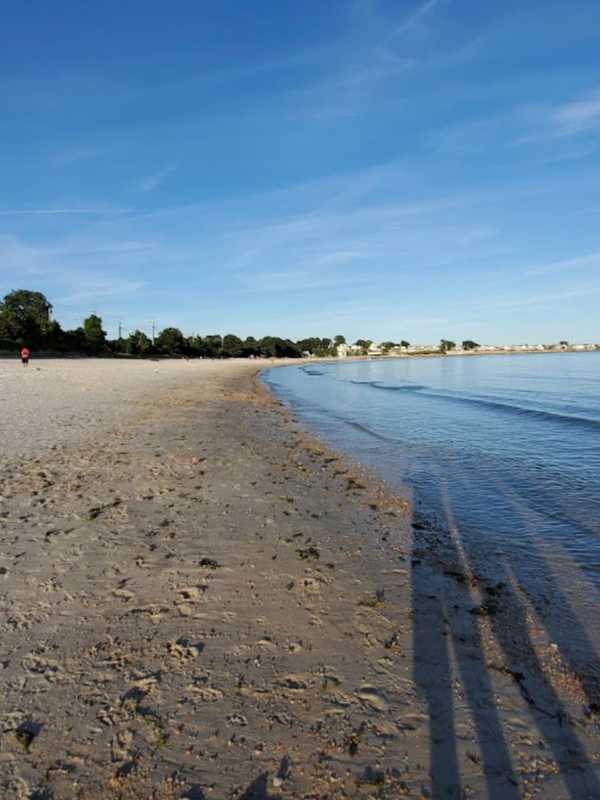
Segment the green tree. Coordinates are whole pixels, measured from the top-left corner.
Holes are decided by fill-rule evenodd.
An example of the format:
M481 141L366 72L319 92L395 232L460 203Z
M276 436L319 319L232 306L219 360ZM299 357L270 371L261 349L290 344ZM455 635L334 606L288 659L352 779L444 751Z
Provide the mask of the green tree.
M355 343L361 350L362 355L367 355L370 347L373 343L372 340L368 340L358 339Z
M381 344L381 349L383 353L388 353L389 351L397 346L393 341L386 341Z
M62 338L63 344L63 351L71 353L83 353L87 351L85 333L82 327L76 328L78 329L65 331Z
M202 338L197 335L192 335L185 340L185 346L186 352L193 357L202 356Z
M465 350L472 350L476 349L481 346L476 342L472 340L463 340L462 345L462 349Z
M401 340L400 345L403 348L407 348L410 346L410 342L409 342L405 340Z
M206 335L203 340L203 348L205 357L213 358L217 358L221 357L222 353L223 339L221 335Z
M322 357L323 356L335 355L336 353L335 345L331 339L327 337L322 338L316 337L309 337L296 342L297 347L303 352L307 352L313 355Z
M255 356L259 355L259 350L258 343L254 337L250 336L251 337L247 337L243 344L243 353L245 357Z
M244 345L242 341L238 336L232 334L228 334L223 337L222 350L222 355L227 358L234 358L241 357L244 353Z
M152 349L152 343L149 337L144 332L137 330L130 334L125 343L125 352L130 355L147 355Z
M302 352L307 352L313 355L318 355L321 349L322 345L321 339L317 337L310 337L297 341L296 344Z
M65 351L65 334L60 325L57 321L51 320L48 324L44 338L45 340L45 344L50 350Z
M289 357L293 358L297 357L301 357L302 353L298 343L295 344L288 339L282 339L278 337L266 336L259 340L258 345L260 354L267 357L275 357L280 358Z
M334 344L335 342L336 347L343 344L346 344L346 340L345 336L341 335L336 335L334 339Z
M25 343L35 346L43 345L50 331L52 306L42 293L22 289L13 291L6 295L0 306L0 336L21 343Z
M450 340L441 339L440 342L440 351L445 353L452 350L456 347L456 343Z
M84 320L83 327L85 341L88 351L97 355L106 349L106 333L102 327L102 319L95 314L92 314Z
M178 328L172 327L167 327L160 332L155 341L155 346L162 352L166 354L182 354L186 348L185 340L182 333Z

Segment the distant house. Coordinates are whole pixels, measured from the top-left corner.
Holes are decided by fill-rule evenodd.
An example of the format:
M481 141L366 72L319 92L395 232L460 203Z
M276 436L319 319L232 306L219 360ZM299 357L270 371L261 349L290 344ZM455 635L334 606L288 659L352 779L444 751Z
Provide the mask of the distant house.
M372 343L369 348L368 351L368 355L371 356L377 356L382 355L383 352L380 346L375 344L376 343Z
M431 351L439 349L439 345L431 345L425 344L423 345L411 345L406 348L406 352L413 353L417 353L425 351Z
M362 350L358 345L344 343L337 346L336 350L337 356L342 358L351 356L360 355L362 354Z

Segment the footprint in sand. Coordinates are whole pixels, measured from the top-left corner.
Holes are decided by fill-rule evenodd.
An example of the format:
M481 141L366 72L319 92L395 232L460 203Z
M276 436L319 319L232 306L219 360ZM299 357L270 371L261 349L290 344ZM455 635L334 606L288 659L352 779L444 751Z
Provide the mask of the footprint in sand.
M179 589L178 594L188 603L195 603L200 602L202 595L208 587L203 584L198 584L200 585L186 587Z
M129 590L123 589L116 589L112 591L113 596L123 599L126 602L134 598L135 594Z
M248 722L245 716L240 714L232 714L227 717L227 722L232 725L248 726Z
M202 642L197 642L195 643L184 637L182 637L174 642L169 642L167 645L167 650L170 655L182 661L197 658L203 651L206 645Z
M375 687L364 685L357 694L358 699L365 705L374 710L380 712L386 711L388 708L388 703L383 692L379 689Z
M337 689L328 691L326 696L329 703L338 709L338 713L343 709L351 707L355 702L355 697L347 693Z
M203 686L191 685L187 687L189 692L193 693L194 697L204 702L217 702L223 699L224 693L217 689L211 687Z
M277 681L278 685L283 688L295 691L305 691L309 686L311 681L309 676L294 674L289 674Z
M302 586L305 593L309 595L320 595L320 588L319 581L313 578L308 577L304 578Z

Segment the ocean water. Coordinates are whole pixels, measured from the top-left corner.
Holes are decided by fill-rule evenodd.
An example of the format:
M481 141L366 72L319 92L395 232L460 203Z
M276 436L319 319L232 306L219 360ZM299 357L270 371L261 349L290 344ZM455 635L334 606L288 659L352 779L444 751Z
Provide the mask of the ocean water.
M521 585L537 583L575 593L590 611L597 607L600 578L600 352L582 353L371 360L303 365L271 369L263 379L285 403L294 409L299 419L332 447L345 451L375 470L392 485L410 493L419 517L433 521L443 530L453 529L467 548L478 547L479 557L491 563L501 556L516 567Z

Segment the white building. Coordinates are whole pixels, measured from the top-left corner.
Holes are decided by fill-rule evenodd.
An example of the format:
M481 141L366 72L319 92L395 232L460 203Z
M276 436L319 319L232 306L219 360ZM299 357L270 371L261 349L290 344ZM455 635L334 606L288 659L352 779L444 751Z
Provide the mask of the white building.
M407 349L406 347L406 352L412 353L416 353L424 351L428 351L439 350L439 344L433 345L423 344L425 345L410 345Z
M361 354L361 348L355 345L351 344L344 343L337 346L336 350L337 356L342 358Z

